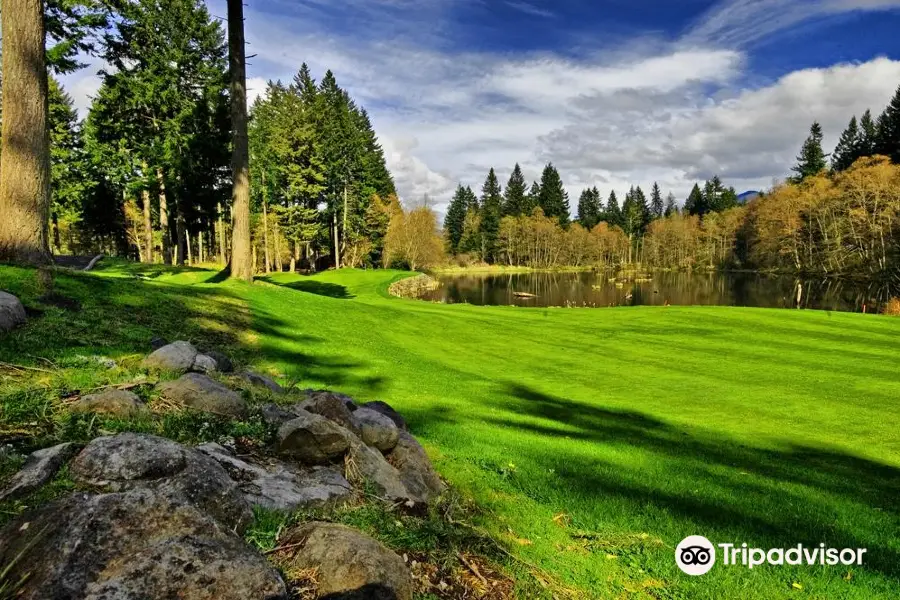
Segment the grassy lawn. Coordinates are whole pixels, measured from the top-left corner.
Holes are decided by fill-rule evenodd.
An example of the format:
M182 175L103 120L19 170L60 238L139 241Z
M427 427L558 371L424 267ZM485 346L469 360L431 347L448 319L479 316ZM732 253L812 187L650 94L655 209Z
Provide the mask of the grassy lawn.
M28 306L44 312L27 327L0 338L0 361L42 368L49 361L67 371L64 383L35 371L28 390L7 370L0 370L0 427L53 437L61 426L50 413L64 386L92 387L122 376L147 350L151 334L219 345L249 364L304 387L332 387L364 400L384 399L406 416L414 433L427 444L442 475L486 509L480 523L560 593L567 589L589 598L896 598L900 577L900 320L872 315L714 307L644 307L609 309L533 309L433 304L387 297L386 286L404 274L385 271L341 271L314 276L274 275L253 284L215 283L213 271L148 269L112 263L95 274L57 276L57 293L81 300L81 311L41 304L32 272L0 266L0 287L21 295ZM864 566L716 567L702 578L683 575L673 561L674 546L688 535L765 548L797 545L868 548ZM110 371L87 365L82 357L94 354L114 357L127 368Z

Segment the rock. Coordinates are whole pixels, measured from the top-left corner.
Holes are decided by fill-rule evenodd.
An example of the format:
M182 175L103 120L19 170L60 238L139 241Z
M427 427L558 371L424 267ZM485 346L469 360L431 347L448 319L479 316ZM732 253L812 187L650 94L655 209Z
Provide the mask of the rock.
M8 331L26 323L27 317L24 307L17 297L7 292L0 291L0 331Z
M196 373L188 373L176 380L163 383L158 386L164 396L195 410L221 415L242 418L246 417L248 410L246 403L238 393L211 379L205 375Z
M64 464L78 451L79 447L71 443L64 443L55 446L38 450L28 456L21 470L13 476L5 490L0 493L0 502L25 496L38 489L50 481Z
M364 480L370 483L376 490L379 496L390 501L409 501L420 504L423 500L411 494L402 481L400 472L389 463L380 452L366 445L357 439L353 439L348 453L347 470L346 476L351 481Z
M168 341L161 337L155 336L150 340L150 344L153 351L157 350L167 345L168 345Z
M284 582L265 559L245 544L237 535L189 502L151 489L141 488L123 492L96 495L80 493L73 494L20 516L0 530L0 564L10 567L7 581L23 581L15 596L19 600L137 600L171 598L186 600L287 600Z
M71 464L71 473L77 482L115 492L137 489L151 489L177 502L184 502L194 505L231 530L242 532L253 519L252 511L235 483L218 463L205 454L187 448L167 439L145 434L125 433L117 435L97 438L90 442Z
M129 391L123 390L110 389L99 393L84 396L70 407L73 412L87 412L102 413L122 417L131 417L146 411L146 405L137 395Z
M299 415L275 404L266 404L260 408L261 416L264 422L271 427L279 427L288 421L295 419Z
M396 424L398 428L404 431L408 431L408 426L404 418L388 404L382 401L374 401L363 404L362 407L376 411L388 417Z
M283 424L278 431L278 450L279 454L297 459L306 464L324 464L340 458L348 449L352 440L356 439L350 432L322 416L310 413L305 413ZM304 412L297 409L298 413Z
M274 393L283 393L284 389L276 382L269 377L250 371L246 371L240 375L241 377L253 385L264 387Z
M205 373L209 373L217 371L218 367L217 362L210 356L202 354L197 354L192 365L191 370L196 372Z
M310 508L336 505L348 500L352 493L352 487L338 471L327 467L315 467L308 471L297 471L278 461L272 461L264 466L247 462L236 457L222 446L212 443L198 446L198 450L207 454L219 463L238 484L248 502L253 505L260 506L273 510L292 511L302 508Z
M349 527L338 524L319 522L310 522L289 531L281 541L282 545L301 544L294 552L291 562L291 568L316 569L317 597L347 600L412 600L413 584L411 575L403 559L377 541Z
M208 351L203 354L213 359L216 363L218 371L222 373L229 373L233 372L234 368L233 362L231 360L228 356L221 352L212 350L214 351Z
M436 497L444 492L445 486L434 469L424 449L412 435L405 431L401 431L397 444L388 456L388 461L399 471L401 480L412 495L424 502L429 503Z
M145 369L185 372L191 369L198 352L196 348L188 342L184 341L177 341L160 348L156 350L144 359L142 365Z
M399 436L399 430L396 424L388 417L370 408L363 407L352 413L352 418L357 424L360 434L360 438L367 444L374 447L383 452L393 449L397 444Z
M359 430L356 422L352 419L350 410L347 406L347 400L353 401L346 396L326 391L307 392L307 398L296 406L306 411L323 416L358 435Z

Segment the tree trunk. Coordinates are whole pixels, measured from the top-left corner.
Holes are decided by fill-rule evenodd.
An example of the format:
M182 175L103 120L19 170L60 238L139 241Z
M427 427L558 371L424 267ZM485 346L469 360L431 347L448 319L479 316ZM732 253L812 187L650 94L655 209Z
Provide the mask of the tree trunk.
M341 251L342 255L346 249L347 237L347 220L348 198L348 193L347 184L345 181L343 193L343 211L342 218Z
M230 272L231 277L252 282L253 276L251 249L249 181L249 156L247 124L245 54L243 6L243 0L227 0L228 12L229 56L231 80L231 110L233 137L232 173L233 179L232 212L233 223L231 267Z
M167 266L172 264L171 242L169 226L169 217L164 176L162 168L157 168L156 173L159 190L159 196L160 228L162 236L162 245L163 261Z
M274 266L276 272L282 272L281 249L281 243L280 228L276 223L273 228L274 240Z
M204 263L205 256L204 255L204 237L205 231L202 227L198 232L197 238L198 246L198 258L200 264Z
M333 213L333 241L335 260L335 268L340 270L341 266L339 243L338 227L337 218L337 212L336 209Z
M190 259L189 234L187 231L183 206L183 200L176 197L176 238L177 242L176 257L176 264L184 267L186 258Z
M144 255L146 262L151 263L154 261L153 254L153 237L151 217L151 212L150 195L149 190L145 188L142 192L143 215L144 239L145 250Z
M0 260L25 264L50 264L52 260L49 244L50 191L50 164L48 124L48 82L45 61L45 43L44 7L42 0L1 0L0 12L7 17L2 19L3 50L2 55L2 164L0 168Z
M267 204L267 191L265 187L265 175L263 172L263 221L264 229L263 231L264 235L263 239L264 247L264 270L266 274L270 273L271 267L268 239L268 227Z
M223 210L220 202L217 205L217 211L218 217L216 230L219 246L219 260L222 265L227 264L226 253L226 240L224 224L222 216Z

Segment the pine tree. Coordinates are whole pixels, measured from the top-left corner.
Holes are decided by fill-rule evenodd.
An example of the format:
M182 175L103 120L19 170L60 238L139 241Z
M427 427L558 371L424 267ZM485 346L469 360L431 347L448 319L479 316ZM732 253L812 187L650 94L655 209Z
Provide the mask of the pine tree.
M821 126L818 122L814 122L811 127L809 136L802 146L800 154L797 158L797 163L792 169L797 175L792 179L796 182L799 182L808 177L816 175L827 168L827 155L823 151L822 146L823 134Z
M70 228L80 221L83 213L83 201L92 184L92 178L85 160L81 128L72 98L65 92L57 81L51 77L49 81L49 111L48 115L51 165L51 232L54 246L58 252L61 248L59 225L61 221Z
M533 182L531 187L525 198L522 214L531 216L536 208L538 208L540 204L540 184L537 182Z
M567 226L570 219L570 209L568 195L558 172L552 163L548 163L542 172L538 202L546 217L557 218L561 226Z
M583 189L578 202L577 211L577 221L583 227L589 230L596 226L600 219L600 201L599 190L596 187Z
M859 157L865 157L872 156L876 151L876 145L878 134L876 124L872 118L871 111L867 109L859 121Z
M700 189L699 185L695 183L684 205L684 212L693 216L702 216L708 212L709 212L709 208L706 204L704 196Z
M502 216L520 216L524 211L526 204L527 185L519 164L517 162L508 181L504 194L502 212Z
M461 239L462 239L468 205L469 200L466 193L466 189L460 183L451 201L444 222L444 230L447 237L449 252L454 255L458 253Z
M495 171L491 168L482 188L481 203L481 218L479 231L481 236L482 250L482 260L493 263L496 258L498 233L501 214L502 196L501 189Z
M664 217L669 217L675 214L678 214L678 208L674 194L671 192L667 195L664 213Z
M643 235L645 229L650 220L650 213L644 193L639 186L636 188L631 188L624 201L622 207L622 213L623 229L630 238Z
M849 168L860 156L860 143L861 145L860 132L856 116L852 116L847 128L843 132L835 149L832 155L832 169L835 171L843 171Z
M231 277L252 282L254 270L251 260L250 217L250 185L249 178L250 170L247 125L246 69L243 9L243 0L228 0L229 57L231 80L232 152L232 213L233 217L232 244L232 255L230 267Z
M889 104L878 120L876 146L876 153L887 156L896 164L900 164L900 86Z
M651 219L657 219L663 217L664 205L660 190L658 183L654 182L651 193L650 210Z
M624 224L622 212L619 205L615 191L611 191L607 204L605 212L602 217L602 220L606 221L611 226L623 227Z

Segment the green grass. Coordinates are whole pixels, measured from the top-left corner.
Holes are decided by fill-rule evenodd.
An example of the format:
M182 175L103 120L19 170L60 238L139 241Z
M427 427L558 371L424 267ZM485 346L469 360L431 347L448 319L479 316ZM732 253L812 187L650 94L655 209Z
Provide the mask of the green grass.
M22 295L28 306L45 311L32 324L0 339L0 361L47 368L48 360L65 371L59 376L0 370L0 444L18 428L50 438L61 432L54 398L77 389L135 376L135 358L147 352L151 334L225 347L243 361L303 387L332 387L364 400L383 399L399 410L428 447L442 475L482 506L479 524L544 577L595 598L895 598L900 581L900 320L871 315L716 307L644 307L609 309L532 309L434 304L388 297L386 287L402 273L382 271L333 271L310 278L276 274L253 285L211 282L214 272L154 269L147 280L141 267L112 264L95 274L57 275L57 293L82 300L79 313L40 304L32 272L0 267L0 287ZM864 567L715 567L710 574L692 579L674 565L674 545L689 534L766 548L797 545L869 548ZM75 355L109 355L125 366L111 372L77 361Z

